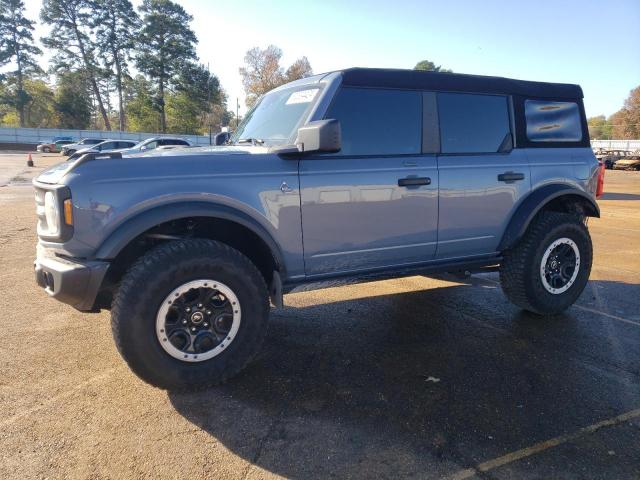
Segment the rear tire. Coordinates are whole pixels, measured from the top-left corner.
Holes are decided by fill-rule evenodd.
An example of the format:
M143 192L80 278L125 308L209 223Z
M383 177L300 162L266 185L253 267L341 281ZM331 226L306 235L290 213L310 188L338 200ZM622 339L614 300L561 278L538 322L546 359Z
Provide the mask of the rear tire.
M43 147L43 153L50 153L50 151L51 151L49 147Z
M545 211L540 213L532 222L524 236L515 247L504 252L500 272L501 287L511 302L528 311L542 315L552 315L559 314L575 302L584 290L590 274L592 262L592 242L587 228L579 215Z
M113 302L112 315L112 331L118 350L133 371L143 380L159 388L177 391L197 390L220 384L240 372L252 359L259 350L266 332L269 310L268 294L264 279L252 262L237 250L219 242L203 239L168 242L155 248L139 259L125 275ZM207 301L218 301L217 294L206 294L215 285L215 292L224 292L223 303L236 305L227 314L229 323L217 340L211 335L218 335L213 329L217 323L215 307L208 307ZM167 306L175 299L173 307L179 316L170 321ZM206 337L207 347L196 349L201 333ZM203 294L209 300L200 300L201 289Z

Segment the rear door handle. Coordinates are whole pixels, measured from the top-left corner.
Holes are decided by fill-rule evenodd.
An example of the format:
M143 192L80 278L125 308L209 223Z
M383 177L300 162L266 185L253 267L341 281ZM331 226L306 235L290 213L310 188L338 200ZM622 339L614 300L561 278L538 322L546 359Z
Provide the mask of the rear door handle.
M504 172L506 173L499 174L497 178L498 178L498 181L506 182L509 183L521 180L524 180L525 176L523 173L509 172Z
M431 179L427 177L408 177L406 178L398 179L398 186L405 187L411 186L430 185L431 183Z

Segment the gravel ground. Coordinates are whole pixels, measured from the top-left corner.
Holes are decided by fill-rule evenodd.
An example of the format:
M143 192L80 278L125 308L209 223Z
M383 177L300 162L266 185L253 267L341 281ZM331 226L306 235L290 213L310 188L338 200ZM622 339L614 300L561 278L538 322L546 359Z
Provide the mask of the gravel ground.
M114 349L107 312L85 315L51 299L34 284L32 265L36 240L33 195L27 181L44 166L59 160L59 155L35 155L36 168L25 168L26 155L0 155L0 329L6 336L0 347L0 478L271 478L279 476L294 478L640 478L640 185L640 173L607 171L605 197L601 200L602 218L589 221L595 247L595 264L588 287L576 306L558 318L535 318L507 303L493 273L467 279L414 277L287 294L285 309L273 311L264 351L246 371L226 386L195 394L169 394L142 383L128 369Z

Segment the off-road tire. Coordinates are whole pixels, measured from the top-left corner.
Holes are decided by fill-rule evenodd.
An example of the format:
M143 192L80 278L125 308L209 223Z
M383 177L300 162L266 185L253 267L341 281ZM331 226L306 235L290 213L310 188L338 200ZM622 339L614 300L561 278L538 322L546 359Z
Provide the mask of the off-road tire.
M260 349L266 333L269 311L268 293L264 278L252 262L243 254L223 243L204 239L192 239L165 243L148 252L132 265L122 280L112 305L112 332L117 348L134 373L148 383L160 388L175 391L199 390L223 383L241 371L253 358ZM208 360L192 363L184 362L173 357L163 349L156 334L156 317L161 303L176 287L190 281L203 278L213 278L231 288L239 300L242 311L240 327L234 339L223 352Z
M531 223L523 237L515 247L503 252L503 261L500 268L501 289L512 303L532 313L543 315L555 315L561 313L575 302L584 290L590 274L592 262L592 242L587 228L580 216L565 213L542 211ZM548 292L543 285L540 273L541 262L545 251L554 241L562 238L568 238L576 244L580 253L580 261L578 274L573 284L563 293L555 294Z

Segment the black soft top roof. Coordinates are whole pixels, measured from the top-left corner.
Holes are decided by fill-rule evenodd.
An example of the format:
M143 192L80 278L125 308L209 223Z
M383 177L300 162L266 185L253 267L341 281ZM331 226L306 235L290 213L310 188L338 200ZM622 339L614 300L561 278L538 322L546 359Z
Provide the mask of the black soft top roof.
M462 74L398 69L360 68L351 68L341 71L343 77L342 81L343 85L367 87L409 89L420 89L442 91L493 93L519 95L533 97L578 99L584 97L580 85L527 81L498 77Z

